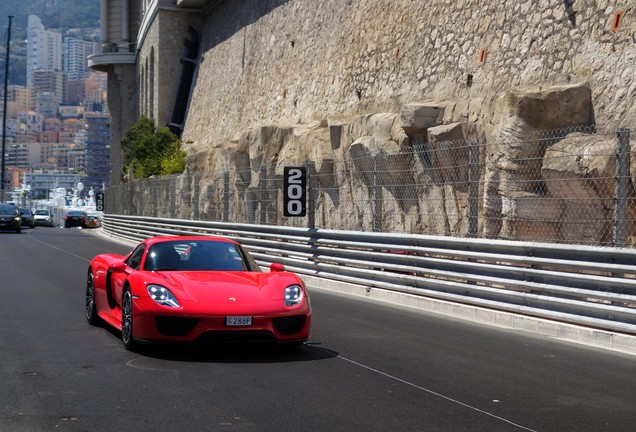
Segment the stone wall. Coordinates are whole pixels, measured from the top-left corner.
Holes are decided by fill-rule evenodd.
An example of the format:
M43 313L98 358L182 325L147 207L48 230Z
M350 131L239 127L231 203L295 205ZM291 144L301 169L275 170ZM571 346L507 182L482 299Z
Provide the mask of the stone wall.
M607 131L636 125L634 61L636 57L636 2L630 0L619 7L608 1L529 0L505 3L479 0L438 0L430 2L403 0L245 0L222 2L203 16L163 11L140 52L140 64L152 57L159 66L153 75L141 73L141 79L159 80L150 93L165 99L151 112L160 124L170 106L165 98L175 92L176 53L189 25L195 25L201 36L200 58L181 142L188 155L186 171L197 176L197 185L187 190L197 195L179 216L212 218L221 203L217 202L219 173L229 173L235 198L228 206L230 220L253 222L257 211L276 209L283 166L314 162L323 192L317 198L320 228L340 228L359 218L358 228L433 234L533 240L577 241L585 216L575 209L584 203L570 198L559 177L580 195L595 189L586 168L578 165L577 139L566 141L567 156L559 157L563 164L542 160L546 154L561 154L563 148L550 149L568 134L557 133L558 139L535 140L543 128L584 128L595 124ZM468 171L453 164L467 164L468 150L448 143L495 143L480 154L478 218L468 210L475 202L475 191L469 191ZM602 195L591 197L603 226L586 230L585 243L610 244L612 203L605 203ZM594 145L608 146L609 140L581 137L581 149L594 155ZM264 191L273 191L264 203L250 201ZM273 218L262 223L295 223L278 219L280 212L272 211ZM607 154L589 163L607 167ZM471 233L471 220L479 220L478 233ZM425 148L426 157L415 156L414 148ZM614 175L612 166L602 171L608 179ZM370 186L379 179L384 182L381 190ZM370 213L367 202L382 203ZM620 27L615 25L618 10L622 11Z
M202 19L200 14L193 12L183 13L168 9L158 12L153 24L145 35L144 43L140 45L138 57L138 83L140 95L138 109L140 114L154 119L158 125L167 125L171 120L182 70L182 59L184 55L184 46L188 31L188 27L200 28Z
M433 99L457 100L457 119L474 124L477 133L496 135L495 100L505 91L518 87L590 82L596 122L610 127L636 124L636 82L634 66L636 58L636 3L632 0L619 3L606 0L528 0L512 2L465 0L412 1L407 0L245 0L223 2L205 16L202 26L202 56L184 135L190 152L201 151L236 137L246 130L265 125L289 125L372 112L398 112L403 104ZM624 11L622 24L616 32L612 30L617 10Z

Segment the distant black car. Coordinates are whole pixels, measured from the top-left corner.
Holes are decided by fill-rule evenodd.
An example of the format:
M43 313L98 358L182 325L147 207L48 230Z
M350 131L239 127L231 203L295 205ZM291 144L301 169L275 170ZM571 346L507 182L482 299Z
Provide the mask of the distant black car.
M64 228L77 227L86 228L87 218L87 213L84 211L76 211L72 210L74 211L69 211L65 217L64 224Z
M35 228L35 220L34 215L30 208L19 208L19 211L21 215L21 224L22 226L26 226L30 228Z
M18 209L15 205L9 204L0 204L0 229L5 230L12 230L17 233L21 233L21 218L20 213Z

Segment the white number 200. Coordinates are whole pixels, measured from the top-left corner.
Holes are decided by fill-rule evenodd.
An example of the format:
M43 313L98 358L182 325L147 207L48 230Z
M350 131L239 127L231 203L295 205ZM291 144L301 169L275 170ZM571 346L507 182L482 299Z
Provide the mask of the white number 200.
M290 216L299 216L304 215L304 205L303 201L304 197L304 174L302 170L298 168L290 168L287 173L286 206L286 213Z

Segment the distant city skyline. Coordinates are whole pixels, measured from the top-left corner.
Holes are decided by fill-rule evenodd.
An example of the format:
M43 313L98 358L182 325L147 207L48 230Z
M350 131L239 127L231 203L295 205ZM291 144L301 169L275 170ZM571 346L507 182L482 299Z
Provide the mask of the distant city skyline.
M97 51L98 43L74 37L78 33L47 29L37 15L31 14L28 18L27 38L24 53L26 60L26 86L12 85L7 88L7 115L5 163L12 173L8 176L5 172L5 182L10 181L10 187L16 187L15 179L24 177L16 174L16 170L23 174L30 173L51 174L51 182L58 173L76 173L87 186L99 189L108 183L110 171L109 156L109 118L106 100L107 75L88 69L86 57Z

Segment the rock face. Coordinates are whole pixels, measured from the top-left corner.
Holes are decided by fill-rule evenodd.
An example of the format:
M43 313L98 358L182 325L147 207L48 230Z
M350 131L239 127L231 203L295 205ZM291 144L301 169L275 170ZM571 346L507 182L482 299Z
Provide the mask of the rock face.
M110 202L121 202L122 208L108 210L117 213L307 227L308 218L284 218L283 213L283 173L285 166L306 166L309 174L310 198L317 228L407 233L601 245L633 245L636 241L636 198L630 173L636 168L636 159L629 160L633 152L629 147L621 153L616 132L604 133L590 126L592 119L589 86L584 83L575 85L519 89L504 94L497 110L497 136L493 141L473 143L469 136L470 128L464 117L455 115L457 102L449 100L409 104L399 113L375 113L346 118L334 118L301 125L259 127L245 131L233 140L187 157L188 172L181 176L150 180L152 184L135 183L121 186L130 190L134 199L118 198ZM622 160L624 181L620 183L617 168Z
M581 242L589 244L605 244L612 243L612 222L615 203L616 175L616 137L574 133L548 148L544 157L542 172L548 195L557 216L554 220L554 225L560 238L567 242ZM636 217L635 195L631 179L625 192L627 217L630 222L625 225L627 236L633 240L635 232L634 221Z
M544 156L552 137L542 135L543 131L558 129L553 135L562 135L576 127L591 125L592 115L591 93L589 87L585 84L544 88L515 89L503 95L498 107L499 129L496 141L499 145L488 154L485 177L484 212L484 236L496 238L500 237L522 239L545 238L558 239L553 222L560 216L559 204L548 199L540 199L548 194L541 173Z
M317 228L415 233L593 244L612 244L616 195L616 133L602 134L590 127L593 119L589 85L582 83L574 85L518 89L505 93L496 111L496 138L494 142L474 143L466 136L470 126L464 117L456 114L457 101L446 100L404 105L400 113L375 113L347 118L333 118L302 125L261 127L246 131L237 138L207 151L189 155L187 165L190 173L176 182L184 201L178 205L177 217L214 220L306 226L307 220L282 217L282 180L284 166L309 166ZM636 219L635 195L629 178L623 199L629 222ZM634 225L626 224L630 244L634 235Z
M611 244L615 235L632 218L631 183L613 189L616 129L636 123L636 94L633 4L615 5L605 2L520 1L512 2L463 0L424 2L405 0L321 0L319 8L314 0L246 0L239 2L195 1L208 6L199 12L188 2L177 2L176 7L144 7L136 56L137 76L124 80L109 72L109 87L137 89L138 102L133 91L109 95L109 104L119 101L114 127L127 125L123 115L132 104L162 125L169 120L176 96L184 39L194 27L199 37L199 57L181 137L188 156L187 173L178 179L156 180L158 200L149 196L155 186L139 189L143 199L130 199L120 213L147 206L147 214L216 220L307 226L309 220L282 218L282 175L285 165L308 166L317 228L412 232L428 234ZM593 123L606 130L582 129ZM620 13L625 14L620 27L616 19Z

